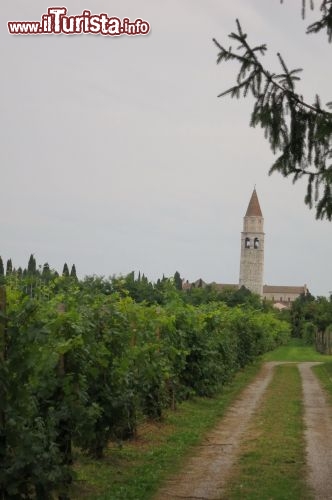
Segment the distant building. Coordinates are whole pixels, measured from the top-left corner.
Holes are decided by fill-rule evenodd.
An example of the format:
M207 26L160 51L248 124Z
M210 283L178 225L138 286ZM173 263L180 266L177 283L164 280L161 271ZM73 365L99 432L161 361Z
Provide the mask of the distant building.
M288 308L292 302L302 294L306 295L309 291L307 285L299 286L279 286L263 285L264 265L264 221L257 194L256 189L254 189L243 221L243 230L241 234L241 246L240 269L239 284L221 284L213 282L209 285L221 292L226 289L236 290L243 286L265 299L273 302L276 308L281 309ZM189 289L192 287L205 287L208 285L201 278L192 284L187 281L183 281L183 289Z
M275 286L263 285L263 298L271 301L276 304L281 304L287 307L292 302L301 295L305 295L309 293L306 283L302 286Z
M263 292L264 251L264 221L256 191L254 188L243 222L243 231L241 234L241 248L240 269L239 286L244 286L253 292L262 296Z

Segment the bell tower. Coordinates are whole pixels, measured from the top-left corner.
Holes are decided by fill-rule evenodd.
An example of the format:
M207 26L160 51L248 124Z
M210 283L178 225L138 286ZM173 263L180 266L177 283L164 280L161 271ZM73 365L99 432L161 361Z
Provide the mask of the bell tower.
M263 290L264 249L264 222L256 190L254 188L243 222L243 231L241 234L241 248L240 273L239 286L244 286L254 293L258 294L262 296Z

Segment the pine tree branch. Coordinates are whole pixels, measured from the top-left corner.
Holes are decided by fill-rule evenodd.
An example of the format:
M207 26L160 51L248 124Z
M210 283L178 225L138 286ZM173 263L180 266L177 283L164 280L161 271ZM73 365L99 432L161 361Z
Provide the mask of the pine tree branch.
M228 36L239 44L237 52L233 51L231 46L227 51L215 38L213 41L219 50L217 62L237 61L240 65L240 69L236 79L236 84L218 95L220 97L227 95L238 98L242 95L246 97L250 91L255 100L254 108L251 115L250 125L254 127L258 125L262 127L274 153L280 151L281 155L272 166L269 173L277 171L286 177L293 176L293 182L304 176L308 178L307 193L304 201L311 208L315 200L317 218L326 218L332 221L332 165L327 165L332 158L332 112L322 109L319 97L316 96L315 102L311 105L304 101L302 96L297 93L295 88L296 82L300 79L298 75L301 69L289 70L280 53L277 54L283 73L279 74L271 73L264 67L260 60L259 55L264 55L267 49L265 44L253 47L248 44L247 35L243 32L240 22L236 19L237 33L232 33Z
M326 28L328 38L328 42L331 43L332 39L332 0L322 0L319 9L322 13L322 18L308 26L306 32L307 34L316 33ZM306 16L307 4L307 0L302 0L302 17L304 20ZM309 6L311 10L314 10L315 6L314 0L309 0ZM285 0L280 0L281 5Z
M236 23L238 28L239 34L232 33L228 36L239 41L246 50L246 54L249 54L250 58L249 59L251 64L255 67L257 71L264 75L271 84L282 92L287 92L288 98L293 100L296 103L305 108L312 111L332 118L332 113L308 104L295 93L293 85L290 85L292 89L288 89L281 85L275 80L276 76L265 69L255 54L256 51L251 48L247 42L247 35L243 33L239 20L236 18ZM229 60L229 59L236 60L240 62L248 62L248 56L246 55L242 56L233 52L231 48L228 50L223 47L214 37L212 40L221 52L218 56L217 63L221 62L222 59ZM280 53L278 51L277 56L285 72L285 76L290 75L286 66ZM231 88L219 94L217 97L222 97L230 93L235 89L242 87L238 85ZM266 44L259 46L259 48L263 49L263 55L266 50ZM292 71L292 73L302 71L302 69L297 69ZM282 75L278 75L279 78Z

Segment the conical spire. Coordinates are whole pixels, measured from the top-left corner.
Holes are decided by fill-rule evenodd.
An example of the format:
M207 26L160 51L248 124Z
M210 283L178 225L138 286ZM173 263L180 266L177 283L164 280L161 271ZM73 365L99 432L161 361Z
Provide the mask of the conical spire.
M255 216L262 217L262 214L255 187L254 189L246 212L245 217L251 217Z

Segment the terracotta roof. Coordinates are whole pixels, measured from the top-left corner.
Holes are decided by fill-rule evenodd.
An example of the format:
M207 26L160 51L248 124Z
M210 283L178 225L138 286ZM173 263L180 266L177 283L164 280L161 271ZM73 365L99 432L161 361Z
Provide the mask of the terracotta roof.
M256 216L262 217L262 214L256 191L256 189L254 189L246 212L245 217Z
M264 285L263 288L263 294L265 293L286 294L300 294L308 292L306 286L276 286Z

